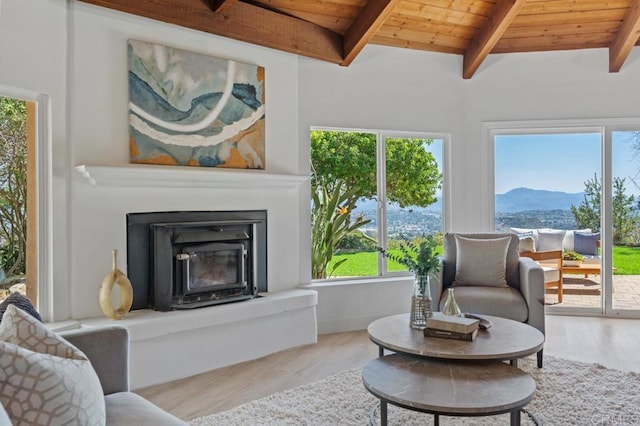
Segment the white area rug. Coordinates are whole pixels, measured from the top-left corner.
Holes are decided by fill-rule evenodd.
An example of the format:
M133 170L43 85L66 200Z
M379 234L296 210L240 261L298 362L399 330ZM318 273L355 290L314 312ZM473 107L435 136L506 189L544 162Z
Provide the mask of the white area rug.
M538 369L535 364L535 356L519 361L519 367L530 373L536 382L537 388L533 401L525 407L543 425L640 425L640 374L608 369L599 365L582 363L553 357L545 357L544 369ZM371 411L378 401L363 387L360 370L349 370L310 384L272 395L218 414L192 420L190 424L194 426L214 425L219 426L278 425L369 425ZM389 405L388 425L433 425L433 417L428 414L415 412ZM509 425L509 414L487 417L440 417L440 425ZM535 424L523 413L522 425Z

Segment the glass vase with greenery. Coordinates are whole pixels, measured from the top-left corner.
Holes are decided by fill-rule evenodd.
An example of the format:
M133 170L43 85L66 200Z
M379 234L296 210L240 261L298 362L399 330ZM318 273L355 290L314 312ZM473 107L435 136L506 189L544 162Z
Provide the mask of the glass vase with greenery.
M410 324L411 328L426 329L426 320L433 315L432 304L432 299L430 291L430 282L431 276L439 272L440 268L440 259L437 250L438 243L433 236L429 236L418 239L410 240L404 236L400 236L401 240L399 244L399 249L400 253L393 252L379 247L377 249L389 259L399 263L415 274L414 285L414 291L411 304Z

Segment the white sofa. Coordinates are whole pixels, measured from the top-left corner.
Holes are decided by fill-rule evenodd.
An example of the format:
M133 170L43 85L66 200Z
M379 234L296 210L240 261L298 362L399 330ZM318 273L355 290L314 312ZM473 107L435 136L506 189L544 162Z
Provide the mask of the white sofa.
M599 245L599 233L592 233L591 229L564 230L560 230L548 228L541 228L535 229L511 227L511 232L516 234L522 238L527 236L531 236L535 243L535 251L557 250L561 249L565 252L572 251L582 254L584 258L583 262L587 264L600 264L600 256L597 249ZM576 245L576 233L580 234L579 239L588 242L587 247L583 244ZM561 238L561 245L557 246L559 240ZM524 252L529 250L520 250ZM594 243L597 246L593 247Z

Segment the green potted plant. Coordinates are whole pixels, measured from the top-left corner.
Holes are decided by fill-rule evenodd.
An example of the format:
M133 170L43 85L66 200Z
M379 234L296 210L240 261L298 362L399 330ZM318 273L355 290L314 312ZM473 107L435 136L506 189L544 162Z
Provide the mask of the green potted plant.
M584 260L584 256L581 254L574 251L568 251L564 253L563 254L563 265L566 266L579 266L582 262Z
M396 261L404 266L415 275L414 284L414 292L412 298L410 320L410 327L415 328L422 329L426 328L426 319L433 315L432 304L432 300L430 292L430 282L431 276L439 272L440 268L440 257L436 250L438 244L433 236L429 236L411 241L401 234L399 246L400 254L391 252L380 247L376 249L384 254L386 258Z

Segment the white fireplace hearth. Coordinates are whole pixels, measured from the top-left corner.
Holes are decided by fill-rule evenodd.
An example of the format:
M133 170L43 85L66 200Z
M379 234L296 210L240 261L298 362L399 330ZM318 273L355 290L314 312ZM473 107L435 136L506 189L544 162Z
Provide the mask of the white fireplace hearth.
M183 378L229 365L254 359L292 347L316 343L317 339L316 311L317 293L313 290L293 289L271 293L251 300L184 311L163 312L148 310L133 310L122 320L118 321L105 318L96 318L78 321L79 327L91 327L109 325L120 325L126 327L130 334L130 368L131 388L135 389Z

